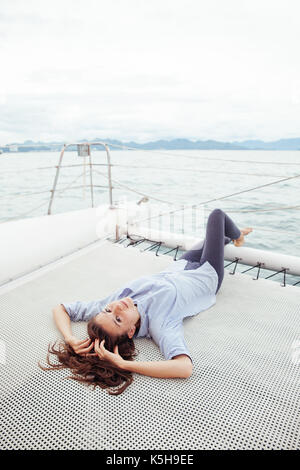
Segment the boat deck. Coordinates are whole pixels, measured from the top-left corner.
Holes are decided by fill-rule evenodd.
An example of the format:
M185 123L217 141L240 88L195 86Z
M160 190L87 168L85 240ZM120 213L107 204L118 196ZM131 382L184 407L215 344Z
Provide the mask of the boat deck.
M120 396L111 396L102 389L94 390L72 380L63 380L69 375L67 371L43 372L36 363L45 359L48 343L59 337L50 312L53 306L61 302L102 298L128 280L164 269L173 259L168 256L157 256L150 252L142 253L133 247L127 248L105 241L96 244L0 290L1 328L2 350L6 347L6 360L0 365L1 409L1 449L211 449L299 449L299 365L296 355L297 340L299 346L300 290L295 286L281 287L277 282L261 278L254 280L247 274L230 275L227 270L215 305L194 317L184 320L185 337L194 361L193 375L188 379L156 379L135 374L134 383ZM135 341L139 352L137 360L163 360L158 348L151 340L142 338ZM75 323L74 333L83 338L87 335L85 323Z

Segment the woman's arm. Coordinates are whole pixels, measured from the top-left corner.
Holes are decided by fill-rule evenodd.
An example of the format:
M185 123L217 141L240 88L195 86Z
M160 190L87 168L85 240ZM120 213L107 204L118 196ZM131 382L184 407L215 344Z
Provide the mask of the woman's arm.
M60 304L53 308L53 314L55 323L58 329L61 333L64 338L65 342L69 344L77 354L86 354L90 352L94 346L94 344L89 338L84 340L79 340L72 334L71 321L69 316L63 305Z
M192 374L193 366L190 358L186 355L179 355L170 360L162 361L151 361L147 362L141 361L124 361L121 367L122 369L148 376L152 377L163 378L189 378Z
M60 304L53 308L53 310L52 310L55 323L58 329L64 338L67 343L69 339L73 337L72 332L71 325L71 321L69 316L67 312L64 307Z
M121 369L152 377L163 378L187 378L191 376L193 368L192 361L185 353L174 357L170 360L162 361L132 361L124 360L120 355L118 351L118 346L116 345L113 353L107 350L104 345L104 340L100 341L96 338L94 346L95 353L91 355L97 355L101 360L105 359Z

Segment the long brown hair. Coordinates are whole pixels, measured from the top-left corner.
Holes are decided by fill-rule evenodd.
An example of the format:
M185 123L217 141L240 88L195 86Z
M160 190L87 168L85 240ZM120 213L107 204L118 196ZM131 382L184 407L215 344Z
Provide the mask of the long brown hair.
M43 370L57 370L69 368L73 375L66 377L81 382L93 387L94 389L98 386L104 389L108 389L108 393L112 395L117 395L122 393L133 381L132 373L118 368L107 361L101 359L97 356L83 356L76 354L70 345L64 341L56 342L48 345L47 363L49 367L39 366ZM133 340L129 338L127 334L117 337L113 337L107 334L105 330L96 323L94 317L87 323L87 329L89 337L93 342L97 337L100 341L105 340L104 344L106 349L113 352L115 345L118 345L119 354L126 360L132 360L136 356L135 347ZM55 356L58 362L53 363L50 359L51 354Z

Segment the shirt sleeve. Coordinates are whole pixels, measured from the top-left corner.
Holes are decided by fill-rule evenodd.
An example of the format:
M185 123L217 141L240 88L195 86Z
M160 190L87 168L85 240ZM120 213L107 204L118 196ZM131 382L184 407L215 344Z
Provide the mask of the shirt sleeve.
M93 301L86 302L80 301L76 301L69 303L61 303L67 312L72 322L84 321L88 321L94 316L98 314L102 309L105 306L101 300Z
M172 326L168 326L168 328L162 330L160 336L159 343L159 347L166 360L172 359L174 357L178 355L184 354L190 357L192 362L192 359L184 338L184 335L182 323L181 322L176 325Z

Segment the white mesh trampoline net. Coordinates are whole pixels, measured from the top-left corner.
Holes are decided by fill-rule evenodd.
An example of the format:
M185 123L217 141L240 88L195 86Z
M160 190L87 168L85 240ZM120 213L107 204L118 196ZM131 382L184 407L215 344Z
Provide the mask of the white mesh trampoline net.
M293 346L300 337L300 289L292 286L280 287L278 283L262 279L254 280L248 275L238 273L231 277L227 270L215 305L206 311L184 321L185 337L194 361L193 375L188 379L156 379L135 374L133 384L120 396L111 396L102 389L93 390L79 383L63 379L69 375L68 371L43 372L36 363L45 359L48 343L57 339L59 335L54 325L51 310L57 303L102 298L127 280L164 269L172 259L167 256L157 256L107 242L0 295L1 339L6 348L6 361L1 366L1 449L165 449L299 449L299 365L293 354ZM139 353L137 360L163 360L158 347L150 339L138 339L136 343ZM80 337L86 337L86 324L73 324L74 332Z

